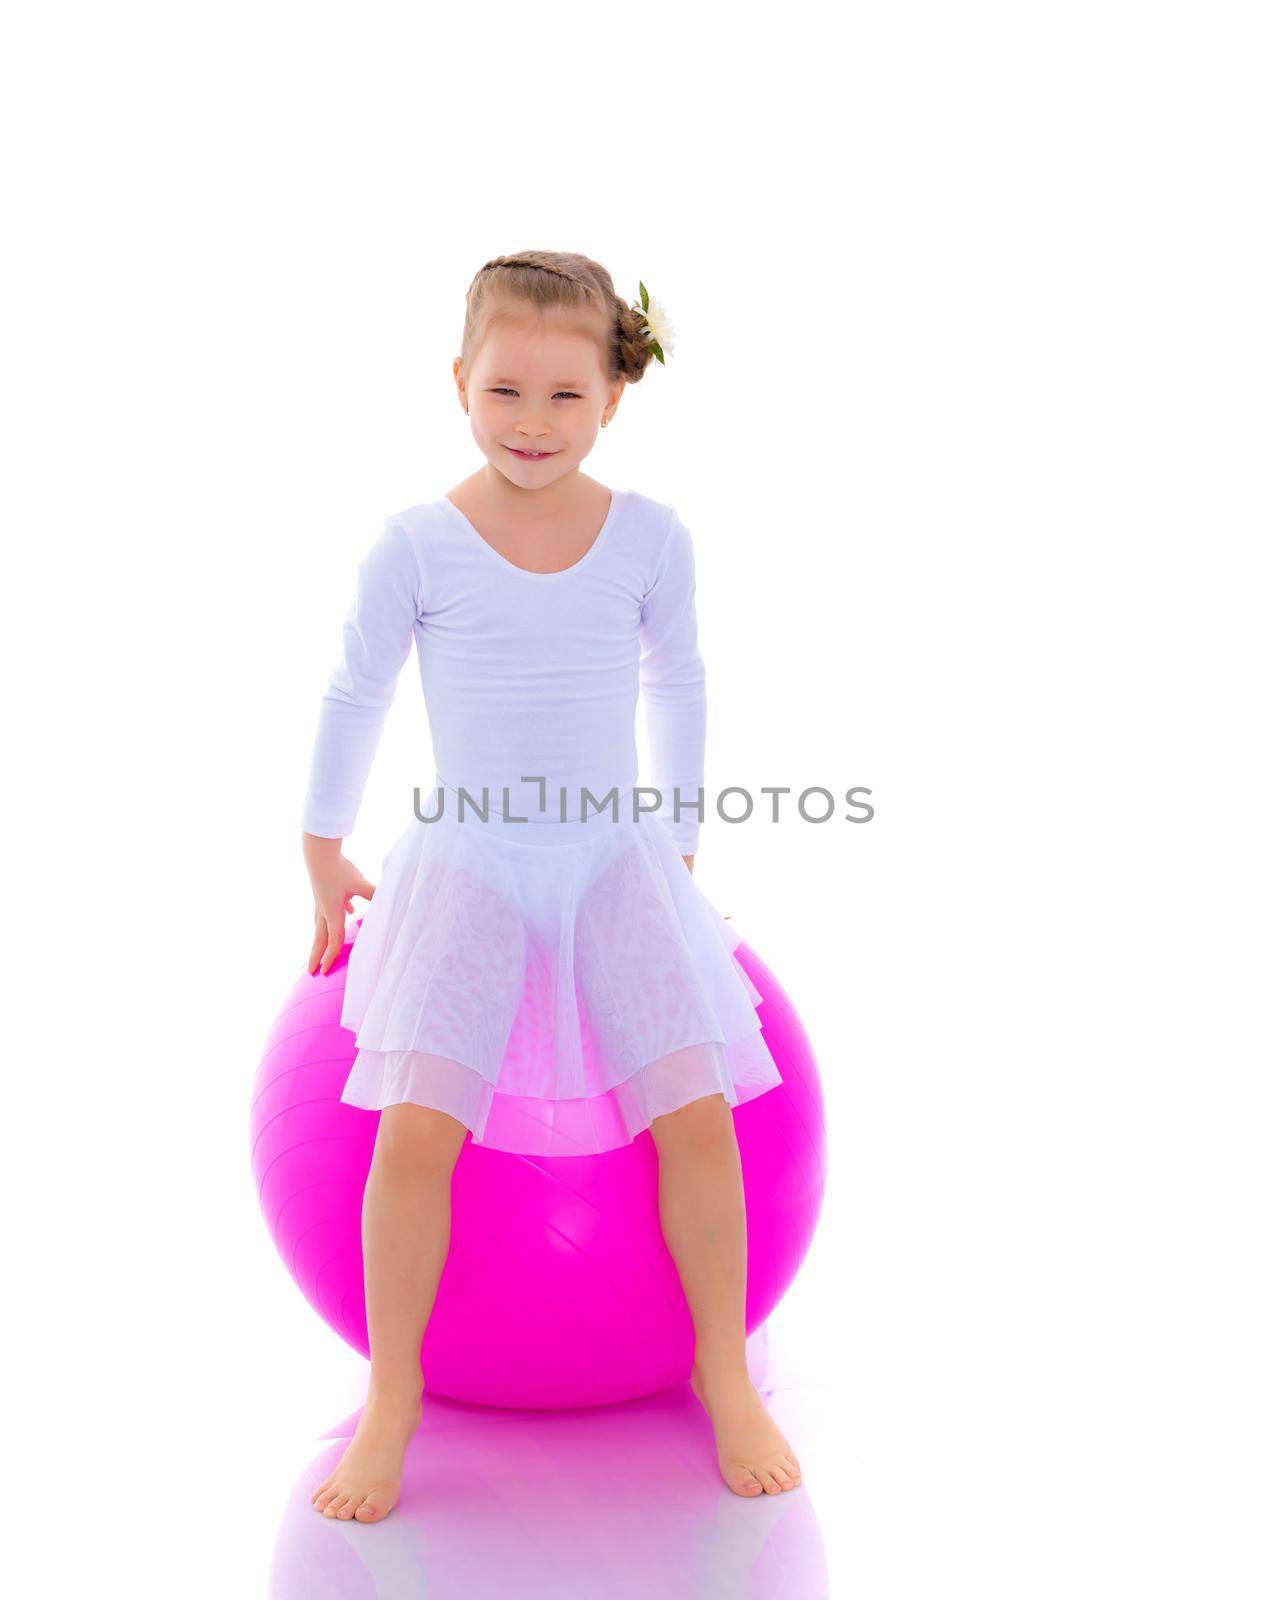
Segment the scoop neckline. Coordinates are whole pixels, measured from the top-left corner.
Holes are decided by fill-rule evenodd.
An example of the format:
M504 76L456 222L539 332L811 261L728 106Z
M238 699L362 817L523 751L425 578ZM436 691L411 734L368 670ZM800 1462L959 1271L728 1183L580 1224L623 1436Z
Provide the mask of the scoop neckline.
M439 503L465 527L489 556L509 571L522 577L541 582L568 577L586 566L603 544L621 506L625 490L611 490L610 502L605 518L592 543L580 558L568 567L545 573L537 572L524 568L509 560L482 536L473 523L447 495L441 495Z

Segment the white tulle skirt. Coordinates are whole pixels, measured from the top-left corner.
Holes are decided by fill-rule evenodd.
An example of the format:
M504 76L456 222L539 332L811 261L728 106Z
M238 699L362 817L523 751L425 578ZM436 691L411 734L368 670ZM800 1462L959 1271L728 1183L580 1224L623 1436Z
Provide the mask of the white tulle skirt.
M732 1107L782 1082L755 1010L762 997L733 953L741 937L702 893L665 828L653 814L631 815L629 790L621 792L618 821L607 810L582 820L505 820L500 793L483 821L439 780L422 802L437 821L413 821L388 854L350 953L341 1022L356 1034L357 1053L341 1097L345 1103L375 1111L405 1100L444 1111L466 1125L481 1145L529 1154L582 1156L625 1145L658 1116L709 1094L720 1094Z

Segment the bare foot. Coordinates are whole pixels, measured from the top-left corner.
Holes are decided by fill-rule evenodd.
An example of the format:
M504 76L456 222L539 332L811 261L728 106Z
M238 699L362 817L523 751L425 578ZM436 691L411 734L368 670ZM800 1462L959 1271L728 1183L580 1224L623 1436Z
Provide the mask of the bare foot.
M746 1373L702 1373L696 1365L691 1374L691 1386L713 1423L719 1468L724 1481L732 1491L747 1498L762 1493L777 1494L801 1483L799 1464L787 1441L770 1416Z
M353 1438L332 1473L321 1484L311 1497L315 1509L332 1518L370 1522L384 1518L398 1501L406 1447L422 1420L421 1387L399 1391L374 1392L372 1386Z

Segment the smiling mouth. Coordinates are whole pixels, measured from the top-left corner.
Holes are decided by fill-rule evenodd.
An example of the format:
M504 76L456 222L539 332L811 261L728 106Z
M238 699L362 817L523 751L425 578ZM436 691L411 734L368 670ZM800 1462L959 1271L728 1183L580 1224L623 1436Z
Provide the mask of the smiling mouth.
M511 452L522 456L529 459L539 459L559 452L551 451L535 451L520 449L516 447L507 447Z

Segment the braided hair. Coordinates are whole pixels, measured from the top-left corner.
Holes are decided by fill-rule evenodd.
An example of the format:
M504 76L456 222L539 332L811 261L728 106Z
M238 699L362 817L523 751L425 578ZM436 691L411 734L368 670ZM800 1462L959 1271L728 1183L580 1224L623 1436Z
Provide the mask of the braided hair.
M480 267L468 288L461 355L464 368L468 366L491 315L516 301L541 309L553 308L582 313L583 331L603 336L605 348L605 367L610 383L623 376L630 384L639 380L653 357L652 340L642 312L617 295L610 273L602 265L581 254L534 250L493 257Z

